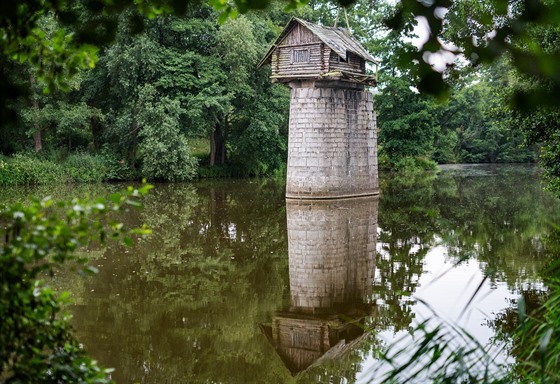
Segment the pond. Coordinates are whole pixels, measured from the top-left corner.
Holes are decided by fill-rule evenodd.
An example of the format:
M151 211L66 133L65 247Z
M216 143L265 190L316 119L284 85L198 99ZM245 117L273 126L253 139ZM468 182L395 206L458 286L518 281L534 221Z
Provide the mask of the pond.
M560 223L560 202L541 190L539 169L524 165L474 165L470 166L443 166L437 175L424 175L399 179L381 175L381 195L377 198L315 202L285 201L283 185L269 181L235 180L158 185L146 200L144 209L122 218L129 225L147 224L154 233L129 248L116 244L87 251L99 274L85 278L67 270L58 272L51 284L73 292L74 302L70 308L77 337L101 366L116 368L111 377L119 383L262 383L375 382L376 355L390 345L412 343L409 332L417 323L432 317L462 326L483 344L493 339L521 292L542 293L545 289L539 274L549 261L559 256L554 223ZM100 194L119 186L105 186L100 190L90 186L78 191L60 192ZM495 353L497 360L507 363L513 359L505 348ZM10 200L14 193L3 192L0 199Z

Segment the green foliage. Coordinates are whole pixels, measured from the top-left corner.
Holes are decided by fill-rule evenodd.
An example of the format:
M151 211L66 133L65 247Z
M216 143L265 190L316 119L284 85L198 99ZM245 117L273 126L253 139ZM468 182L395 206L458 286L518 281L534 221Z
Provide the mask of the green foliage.
M69 177L69 182L80 183L88 183L105 181L109 179L108 174L109 170L105 159L101 156L95 156L81 152L76 152L68 156L68 157L62 166L65 172Z
M0 209L0 269L2 277L0 285L0 378L5 382L43 383L47 382L108 383L107 375L109 371L99 368L96 362L87 357L84 350L72 335L68 315L63 312L63 307L68 301L69 293L55 294L49 286L39 279L65 263L72 262L84 264L87 260L77 256L76 249L94 241L103 241L107 238L122 238L125 243L131 242L131 236L147 235L150 231L145 228L126 230L123 225L106 216L110 212L141 206L137 198L146 194L152 186L146 185L139 189L130 188L123 194L114 193L107 199L101 198L91 201L75 199L71 201L55 203L48 197L40 201L34 201L25 206L21 203ZM95 268L86 266L82 272L95 272Z
M439 163L481 163L534 162L537 156L535 147L526 145L522 132L518 128L520 119L507 105L506 99L513 81L506 62L502 62L473 74L466 74L462 81L455 84L455 88L446 103L438 103L434 99L418 93L412 89L412 83L403 77L387 78L380 93L376 97L376 103L379 114L378 123L379 127L380 165L395 169L401 159L407 157L414 159L431 159Z
M138 178L137 173L128 166L129 165L105 144L101 149L98 156L102 159L106 172L103 181L129 180L133 180Z
M558 306L560 299L560 286L558 278L558 260L553 260L543 272L543 278L547 288L535 286L525 287L521 292L519 298L510 302L510 306L499 313L493 321L489 321L489 325L495 330L499 338L507 343L510 354L516 357L516 361L513 372L516 378L537 383L553 383L559 381L560 348L557 343L552 341L560 330L560 315ZM546 243L558 248L559 229L557 225L554 233L546 238Z
M125 170L121 171L118 164L110 156L100 155L93 155L81 152L75 152L64 159L54 160L29 153L19 153L11 157L0 157L0 185L10 186L17 185L38 185L60 183L88 183L106 181L116 178L123 179L126 175Z
M395 78L386 84L382 95L377 98L377 107L379 114L379 142L383 150L394 163L405 157L419 157L426 156L430 158L437 127L434 104L409 88L409 83L401 79Z
M25 63L38 87L53 91L57 89L76 90L76 79L82 78L83 70L99 62L95 77L86 80L90 84L79 91L87 103L88 113L80 113L80 107L52 101L33 106L30 114L23 113L33 124L25 129L30 133L48 129L55 145L99 147L98 140L102 137L133 171L139 167L137 127L139 89L147 84L155 86L161 96L180 101L181 107L181 129L185 135L210 135L213 141L210 164L225 163L230 156L239 157L235 149L251 147L244 138L254 137L254 132L240 133L251 125L241 114L256 107L250 101L256 93L271 95L264 83L258 80L252 63L274 36L287 17L278 13L278 4L265 0L225 2L212 0L205 5L194 5L176 1L135 2L125 1L103 1L77 5L28 1L25 7L8 7L2 12L8 17L0 24L3 71L10 73L15 62ZM530 110L541 104L555 107L557 103L558 78L556 69L559 7L555 2L483 1L474 6L468 1L437 1L427 4L412 0L406 0L396 6L387 2L342 1L343 6L352 6L349 23L355 34L372 52L383 58L385 69L394 77L407 77L419 91L440 95L451 94L448 80L455 78L458 72L449 70L446 76L431 66L438 57L453 58L460 50L443 44L449 41L461 48L473 63L493 63L507 54L520 77L529 79L530 86L517 87L506 95L518 107ZM419 136L399 149L391 139L384 147L390 160L397 152L422 152L421 157L430 154L438 161L519 161L520 156L530 161L531 153L519 156L517 135L513 131L508 134L501 123L488 120L474 132L460 132L432 123L430 108L425 111L404 109L409 118L390 119L388 130L405 132L413 126L419 127ZM301 14L330 25L338 18L337 8L320 1L310 1L311 8L297 10ZM425 18L430 30L427 41L418 51L401 36L411 37L418 18ZM33 88L7 75L3 85L4 105L13 106L11 97L18 87ZM272 171L279 161L268 159L247 161L248 174ZM234 17L251 9L262 9L271 5L271 16ZM107 118L103 129L86 129L85 116L101 121ZM55 122L45 118L51 114L49 107L61 111ZM279 2L292 10L306 1ZM20 132L17 145L9 145L10 152L22 149ZM98 49L117 39L117 44L106 50ZM282 158L282 142L274 146ZM456 150L466 145L466 153ZM430 151L426 147L426 142L434 146ZM496 116L505 117L502 109ZM228 142L237 138L241 143Z
M138 117L139 137L143 139L139 147L141 154L142 163L141 172L143 176L152 179L160 179L172 181L185 181L191 179L195 174L196 160L190 154L190 150L186 138L181 132L179 124L179 117L181 110L179 102L165 97L156 100L157 92L154 87L146 86L140 90L140 111Z
M379 115L378 119L379 133L378 137L380 166L400 170L418 168L433 169L435 164L429 160L434 150L434 143L440 129L437 119L437 105L432 101L413 91L410 87L410 83L400 78L392 78L387 83L382 93L376 96L376 104Z
M507 83L502 81L492 84L491 92L493 103L485 106L488 112L492 111L496 123L486 125L473 143L478 148L487 147L483 152L492 152L490 158L496 161L515 161L519 158L534 159L534 155L525 150L520 151L516 148L521 143L516 134L520 127L528 139L528 144L542 145L545 149L542 153L541 164L545 169L548 188L558 194L560 174L556 170L558 148L553 132L558 130L557 113L560 102L560 79L558 67L553 64L560 59L560 32L558 21L560 17L560 3L553 1L510 1L506 0L473 2L465 0L440 0L432 2L429 6L422 6L415 0L405 0L400 5L399 10L389 22L392 29L406 33L415 22L410 16L423 17L428 23L430 31L427 42L417 51L408 52L402 59L419 63L414 68L418 78L418 89L433 94L449 93L450 85L443 80L462 76L452 66L437 73L431 66L433 59L445 57L455 58L460 53L475 66L499 65L502 72L494 75L495 79L503 79L504 74L509 73L514 81ZM485 161L485 153L479 153L472 156L471 161ZM544 128L552 135L539 135ZM548 121L548 128L541 125L543 121ZM461 67L460 63L455 62L454 67ZM510 138L514 138L515 146L511 143ZM503 135L508 130L513 134ZM445 8L446 14L440 13ZM509 65L503 66L505 60Z
M88 106L84 102L74 103L64 100L54 100L51 98L45 102L43 106L36 108L32 107L19 110L22 116L21 122L22 124L22 129L26 129L31 135L38 127L44 128L46 136L43 140L50 148L65 148L68 152L77 148L83 150L87 150L93 138L90 128L92 118L101 121L105 118L98 109Z
M432 246L445 246L452 264L459 264L475 256L484 273L485 279L492 284L503 281L512 291L521 290L525 298L526 308L525 343L522 338L517 302L512 303L505 313L498 313L496 320L488 322L500 335L486 345L477 341L476 337L432 310L429 320L414 326L414 340L408 335L392 344L384 354L382 364L390 364L379 369L386 374L386 382L477 382L484 383L541 382L539 342L552 326L557 331L558 313L558 301L552 301L544 307L548 297L544 284L551 287L551 297L557 296L553 281L557 280L558 270L545 268L550 262L556 267L559 239L557 225L546 224L537 232L534 220L555 220L558 214L558 203L553 197L540 191L537 183L526 183L526 180L539 174L535 167L454 166L430 177L420 175L404 177L400 174L382 175L383 197L380 201L378 242L382 245L376 263L381 281L375 292L384 304L378 308L378 322L391 323L390 319L406 319L410 321L393 325L398 329L407 329L412 319L411 296L423 267L423 257ZM558 347L551 340L546 351L546 382L557 382ZM507 352L518 362L514 365L502 363Z
M270 27L260 18L254 18L263 28L255 28L252 20L243 16L219 26L215 19L216 15L207 6L189 7L188 17L167 16L147 23L145 32L134 37L124 27L116 42L101 58L99 65L82 84L83 94L87 103L98 106L104 116L104 130L95 140L103 144L132 170L139 170L143 176L166 180L189 180L197 166L190 154L195 143L205 140L209 141L210 153L207 160L204 154L197 155L203 165L206 160L213 166L218 164L229 169L235 168L238 175L248 175L272 171L283 163L285 155L288 102L286 91L272 86L265 71L258 71L255 65L267 43L264 35ZM267 146L251 142L262 138Z
M418 88L421 92L443 95L449 91L449 86L444 80L444 71L432 68L433 60L437 57L448 57L455 58L461 51L472 64L491 63L506 55L511 57L513 65L522 75L546 80L550 83L549 87L538 86L532 89L519 89L512 99L518 107L530 109L544 104L558 106L559 102L557 90L559 85L558 70L551 64L558 60L558 51L550 48L550 38L557 30L560 13L560 4L554 1L513 1L503 0L478 2L474 5L471 1L461 0L454 1L439 0L426 4L413 0L404 0L399 5L396 13L387 19L387 23L393 30L407 32L417 23L417 18L426 19L430 33L420 50L407 52L403 60L416 63L413 68ZM544 39L539 35L544 31L549 32L548 39ZM445 44L450 42L455 45Z
M7 185L48 184L46 183L62 182L66 181L65 172L62 166L49 160L41 159L33 154L17 154L11 158L6 158L0 166L0 184Z
M433 171L437 170L437 164L433 161L429 159L422 157L401 157L398 161L394 163L394 168L402 177L406 177L416 172L421 171Z
M540 164L542 164L545 169L543 174L543 178L546 183L546 188L560 198L560 152L556 151L560 144L560 132L553 135L545 144L541 146L540 159Z
M92 71L72 62L62 69L53 59L53 71L62 75L66 82L51 77L51 67L39 68L30 56L21 56L21 62L9 62L7 81L31 92L15 93L19 98L10 100L9 107L17 110L20 121L9 129L18 132L0 145L0 150L4 155L28 149L32 135L36 151L58 151L63 148L69 153L77 150L95 152L104 147L103 155L110 158L110 178L130 177L139 174L163 180L186 180L191 178L197 165L190 156L190 139L212 138L210 164L225 164L230 157L242 174L269 173L281 166L285 153L287 104L269 98L275 94L265 72L258 72L255 64L273 35L270 31L274 24L263 16L249 18L242 16L222 24L217 23L217 14L205 4L133 3L124 1L117 4L102 1L94 9L89 5L46 4L43 16L37 3L22 11L31 13L30 25L42 29L41 39L72 52L94 36L102 50L92 60L98 63ZM262 136L273 145L262 153L267 159L246 159L238 152L252 145L243 141ZM256 107L268 116L253 124L251 113ZM153 122L162 117L165 129L160 133ZM8 137L4 124L0 124L0 138ZM254 132L264 127L263 122L285 126L266 126L266 132ZM142 96L148 88L153 89L149 98ZM57 36L66 38L65 42L58 42ZM60 94L59 89L68 90L69 94ZM221 12L226 9L216 3ZM253 19L260 25L254 28ZM250 125L250 133L243 134Z
M260 105L256 105L257 109L253 111L253 118L248 119L248 126L240 132L235 132L232 141L232 161L240 165L246 174L255 176L270 175L274 170L281 169L287 158L287 142L286 138L282 133L279 128L286 125L285 114L269 107L264 102ZM289 107L286 104L286 111ZM279 97L285 96L283 93Z

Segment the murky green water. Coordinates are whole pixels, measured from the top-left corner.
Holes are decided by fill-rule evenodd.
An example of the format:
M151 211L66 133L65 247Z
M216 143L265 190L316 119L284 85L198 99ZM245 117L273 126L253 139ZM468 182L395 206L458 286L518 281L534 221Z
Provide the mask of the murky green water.
M155 233L130 249L112 243L106 250L90 250L92 262L100 271L97 276L84 278L69 272L59 272L52 284L72 291L76 302L71 308L77 335L100 365L116 368L113 377L118 383L263 383L368 382L376 352L407 332L412 325L435 312L441 317L460 323L484 343L493 336L493 329L486 323L507 307L520 289L543 289L538 273L549 260L559 256L560 247L553 235L553 223L560 223L560 203L540 190L538 169L526 166L444 166L439 175L396 180L384 175L381 179L382 195L377 199L304 203L283 200L283 186L269 182L247 181L202 182L189 185L158 185L146 202L146 208L125 218L128 225L147 224ZM464 310L484 276L489 276L470 305ZM15 191L2 191L0 200L13 200ZM96 194L102 192L91 187L82 192ZM430 309L418 302L418 298L429 303Z

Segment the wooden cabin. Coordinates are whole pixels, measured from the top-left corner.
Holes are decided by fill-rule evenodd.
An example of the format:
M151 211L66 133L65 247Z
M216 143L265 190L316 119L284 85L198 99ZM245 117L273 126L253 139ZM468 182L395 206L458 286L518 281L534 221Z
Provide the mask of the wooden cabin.
M287 83L296 80L339 80L377 86L377 67L380 62L373 58L347 30L342 28L321 26L293 17L258 65L260 67L267 64L271 64L272 70L271 78L273 82ZM366 62L374 64L376 73L372 75L366 73Z

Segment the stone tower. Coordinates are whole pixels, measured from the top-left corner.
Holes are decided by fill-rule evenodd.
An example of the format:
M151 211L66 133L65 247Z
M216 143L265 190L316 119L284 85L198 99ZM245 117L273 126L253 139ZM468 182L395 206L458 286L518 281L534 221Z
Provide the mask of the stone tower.
M322 199L378 195L377 143L376 118L373 109L372 94L365 89L366 85L373 86L377 84L376 76L366 74L366 62L379 64L346 30L341 28L319 26L293 17L258 66L271 64L272 70L271 81L287 84L291 89L286 197L301 199Z

